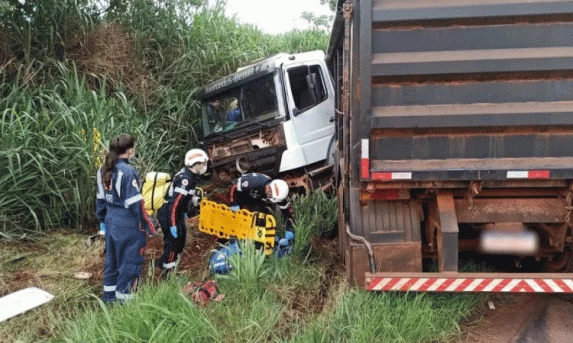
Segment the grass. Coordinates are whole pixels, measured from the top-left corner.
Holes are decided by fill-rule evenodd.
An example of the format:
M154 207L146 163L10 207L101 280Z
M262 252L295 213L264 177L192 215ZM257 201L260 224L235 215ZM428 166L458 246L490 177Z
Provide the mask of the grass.
M89 247L85 244L85 237L68 232L54 232L49 235L38 235L34 241L13 243L0 240L0 296L28 287L37 287L55 295L54 299L37 310L31 311L3 323L0 327L0 342L36 342L42 338L56 336L62 329L65 321L74 317L78 312L88 308L93 307L94 301L92 294L101 288L100 284L90 280L79 280L74 277L75 272L86 271L101 274L103 241L99 241L95 244Z
M467 318L481 302L480 298L470 295L395 294L391 293L370 293L360 290L351 289L342 291L333 311L318 318L291 340L293 342L417 342L440 341L447 339L460 332L459 322Z
M0 241L0 289L3 295L28 286L37 286L57 296L50 303L9 320L0 326L0 342L161 342L167 341L220 342L418 342L443 341L459 335L461 322L465 321L484 300L481 295L453 295L385 293L371 293L349 286L345 280L343 268L337 260L315 257L327 254L292 254L280 260L275 256L265 257L252 242L240 242L242 255L233 255L231 262L235 268L228 275L216 278L221 292L226 297L220 302L211 302L206 306L197 306L183 290L187 282L197 280L184 273L163 281L155 280L152 272L145 272L142 285L133 300L123 305L105 305L98 300L103 264L103 241L89 247L85 245L85 237L71 232L55 232L48 235L39 235L35 241L15 244L7 241ZM330 221L336 216L334 199L316 195L295 200L295 213L302 210L301 206L314 209L331 208L322 220ZM77 280L72 275L78 271L89 271L95 275L91 280ZM324 239L323 244L313 249L333 250L334 246L327 246L325 239L313 234L311 239ZM296 240L306 246L312 246L297 235ZM301 221L295 230L308 230ZM320 224L308 221L315 228ZM193 271L193 275L201 275L200 271Z
M34 232L56 228L81 229L94 225L94 175L109 139L120 133L136 134L140 157L134 163L142 176L149 171L164 171L173 173L180 168L183 156L190 147L196 147L200 139L199 106L192 96L194 91L256 59L280 52L298 52L326 48L329 36L318 31L294 31L280 36L266 35L251 25L244 25L225 15L223 7L207 8L192 0L156 2L152 1L134 1L128 6L118 6L116 12L100 14L85 1L63 0L46 0L38 7L30 3L9 5L17 10L0 12L0 39L5 36L8 44L0 44L0 189L0 237L15 238Z

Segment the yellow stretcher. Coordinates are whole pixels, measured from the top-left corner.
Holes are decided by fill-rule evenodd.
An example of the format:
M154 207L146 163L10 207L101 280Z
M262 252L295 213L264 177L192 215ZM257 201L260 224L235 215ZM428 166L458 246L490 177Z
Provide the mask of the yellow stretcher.
M200 206L199 230L208 234L227 239L234 237L238 239L251 239L264 245L265 255L270 255L273 250L275 242L276 226L276 220L272 215L259 212L251 212L244 209L234 212L226 205L203 199Z

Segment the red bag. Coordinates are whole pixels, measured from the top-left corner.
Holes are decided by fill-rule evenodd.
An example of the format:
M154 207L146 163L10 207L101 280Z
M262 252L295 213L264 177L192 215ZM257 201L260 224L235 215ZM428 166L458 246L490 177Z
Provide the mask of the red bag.
M219 290L217 286L216 281L212 280L207 281L189 282L186 286L185 284L183 291L189 295L191 299L193 299L197 305L206 305L210 300L217 301L221 301L224 297L224 295L219 293Z

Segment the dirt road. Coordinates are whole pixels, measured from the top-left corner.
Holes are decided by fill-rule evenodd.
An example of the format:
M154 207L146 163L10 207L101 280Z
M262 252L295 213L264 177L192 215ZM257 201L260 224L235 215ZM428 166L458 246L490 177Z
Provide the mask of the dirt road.
M537 294L514 294L497 303L494 300L493 304L496 308L487 311L483 320L476 326L470 329L465 342L478 343L573 343L573 296Z

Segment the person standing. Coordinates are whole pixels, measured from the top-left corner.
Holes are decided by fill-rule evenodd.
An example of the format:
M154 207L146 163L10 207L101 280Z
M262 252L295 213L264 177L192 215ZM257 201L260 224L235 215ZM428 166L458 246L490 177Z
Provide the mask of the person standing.
M137 286L144 260L144 255L146 243L146 232L150 235L155 235L156 231L145 210L140 186L138 173L129 161L135 154L135 137L128 134L122 134L110 140L109 151L106 156L104 165L98 172L96 176L96 216L100 222L100 229L104 231L106 248L103 281L103 302L125 301L131 298Z
M185 221L185 216L188 210L189 202L192 201L195 207L199 206L198 202L200 197L195 193L195 188L200 179L200 175L204 175L207 170L208 155L201 149L191 149L186 153L184 161L185 166L175 175L165 198L165 202L158 211L158 219L164 235L164 252L157 263L157 267L161 268L164 274L171 272L176 265L185 246L187 233Z

